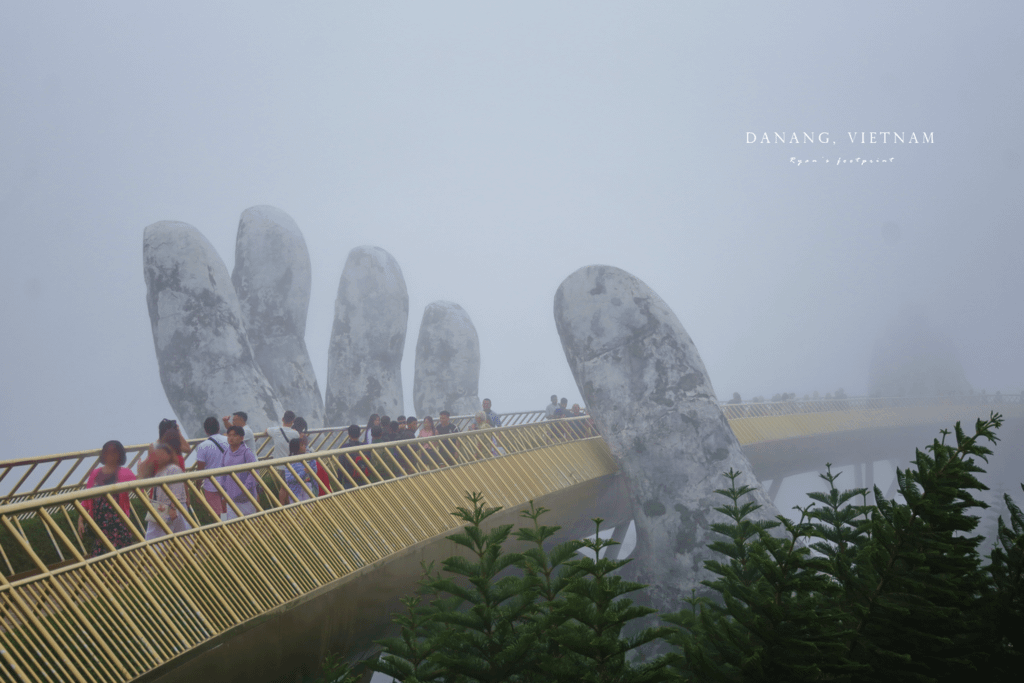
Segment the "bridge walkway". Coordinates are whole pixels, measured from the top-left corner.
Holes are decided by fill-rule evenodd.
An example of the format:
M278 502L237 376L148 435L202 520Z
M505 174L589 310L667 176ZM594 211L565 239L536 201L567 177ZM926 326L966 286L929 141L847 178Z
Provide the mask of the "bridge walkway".
M854 398L730 404L724 402L721 407L741 445L745 446L851 431L930 424L951 424L958 420L970 420L996 410L1011 418L1024 413L1024 395L981 394L969 396L939 397ZM90 472L98 465L99 448L75 452L0 460L0 506L71 491L83 488ZM347 427L330 427L310 430L309 451L323 451L335 448L347 438ZM502 414L505 427L544 422L544 410ZM256 435L258 458L265 459L272 456L273 440L265 432ZM134 469L151 445L140 444L126 447L128 458L127 467ZM463 432L472 423L472 415L451 418ZM194 458L190 454L186 459L186 469L194 465ZM195 446L204 439L192 439L188 442Z
M0 507L0 523L34 566L30 571L0 579L0 681L128 681L155 671L210 640L319 591L327 590L354 573L374 566L402 550L452 531L457 525L450 511L463 504L466 493L479 490L490 504L510 507L614 472L616 467L604 441L587 427L587 417L569 421L537 423L359 448L326 451L217 470L220 479L230 477L259 512L227 521L218 520L197 487L208 473L200 472L54 494ZM146 513L158 516L147 494L154 485L166 491L182 482L190 492L191 507L175 503L178 512L193 528L146 542L142 528L117 505L118 494L129 492ZM292 470L299 461L318 462L329 474L328 493L303 484L308 500L280 505L272 484L283 485L279 465ZM131 545L117 549L83 508L83 501L102 495L135 537ZM43 527L68 559L55 567L42 558L37 537L24 533L29 524ZM94 543L76 533L76 516L82 516L104 553L90 557ZM241 479L251 472L258 476L256 496L246 491ZM369 461L369 477L355 465L356 454Z
M3 561L7 569L0 582L0 680L131 680L171 666L184 655L267 614L334 587L358 573L372 571L406 549L447 534L455 527L450 512L468 491L482 491L490 503L511 508L554 491L567 491L617 470L604 441L592 431L586 418L546 423L540 410L504 416L514 427L338 451L334 448L346 435L343 429L316 430L311 454L215 471L238 484L247 471L258 474L257 495L245 494L259 512L226 522L218 521L197 488L209 471L82 491L82 482L98 457L97 450L13 461L0 465L1 523ZM1024 409L1018 397L989 400L879 399L727 405L722 407L741 444L748 446L795 443L802 437L973 419L992 410L1019 417ZM154 511L147 495L152 486L164 488L183 482L190 492L190 505L177 507L192 529L152 541L143 539L144 517ZM116 550L87 514L91 535L79 536L75 523L87 499L102 496L112 503L124 491L133 499L128 514L118 512L136 542ZM303 485L309 500L282 506L273 493L283 484L279 465L292 470L300 460L319 462L329 474L325 487ZM372 465L370 476L362 475L351 460L361 452ZM94 536L107 552L91 558ZM258 447L264 457L273 447L265 435ZM149 447L132 447L135 461Z
M0 506L84 488L90 472L99 464L100 448L73 452L16 458L0 461ZM310 437L308 451L332 450L348 439L347 426L322 428L306 430ZM525 411L502 415L503 426L515 426L543 421L545 411ZM134 470L149 450L151 443L126 446L127 461L125 466ZM255 435L257 457L262 460L272 457L274 447L273 440L265 431ZM462 431L466 431L473 421L473 416L458 416L450 419ZM194 454L185 456L186 470L195 466ZM205 437L188 440L193 447L204 441Z

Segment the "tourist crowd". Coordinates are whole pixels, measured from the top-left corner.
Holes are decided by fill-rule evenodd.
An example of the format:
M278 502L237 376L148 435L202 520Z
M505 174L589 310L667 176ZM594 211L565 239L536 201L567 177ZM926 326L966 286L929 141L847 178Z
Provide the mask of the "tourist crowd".
M441 411L437 421L426 415L421 422L416 416L370 415L365 428L355 425L348 426L346 441L330 448L362 448L339 454L334 476L347 488L369 483L379 476L381 467L400 468L399 474L415 472L417 460L438 468L454 465L465 458L456 445L434 441L385 447L390 467L380 460L381 444L456 433L460 431L448 411ZM193 450L175 420L165 419L159 423L158 435L134 474L126 465L127 453L120 441L108 441L101 450L99 464L89 473L86 489L141 479L168 477L185 473L185 459ZM195 445L195 470L214 470L257 461L255 435L247 423L247 413L240 411L220 419L211 416L204 421L205 440ZM203 478L199 486L208 508L222 520L255 513L260 487L254 469ZM180 511L189 508L187 486L182 482L156 484L147 490L146 540L190 529L190 523ZM320 460L310 459L272 465L285 485L277 487L279 503L286 504L330 492L331 478ZM136 541L126 522L131 512L129 492L121 492L115 500L123 516L102 496L83 501L83 508L113 547L124 547ZM265 433L273 442L272 459L305 454L310 446L307 421L289 409L282 417L282 425L269 428ZM486 398L466 430L471 431L502 427L502 417L492 410L492 402ZM552 396L552 404L545 412L545 419L552 420L582 416L578 403L568 410L566 400ZM596 433L590 420L583 424L574 424L566 436L585 436ZM491 444L478 447L494 456L504 452L494 435L490 437ZM92 555L100 555L109 549L98 535L93 540ZM86 518L78 518L79 535L86 536Z

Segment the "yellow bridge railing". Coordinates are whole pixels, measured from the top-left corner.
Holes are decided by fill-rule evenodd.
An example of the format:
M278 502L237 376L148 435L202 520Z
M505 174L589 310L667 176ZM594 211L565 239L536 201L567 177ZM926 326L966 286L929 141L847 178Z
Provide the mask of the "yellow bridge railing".
M99 463L99 448L83 451L12 459L0 462L0 506L82 488L85 484L89 474ZM348 438L347 426L307 430L310 436L309 450L316 451L334 449ZM503 426L513 426L532 423L543 420L545 411L525 411L501 415ZM262 459L271 457L274 447L272 438L265 432L256 435L256 455ZM140 444L126 447L128 459L126 466L133 470L146 453L152 444ZM459 416L450 418L462 432L473 422L472 416ZM186 458L186 469L195 464L191 455ZM203 442L203 438L188 440L193 446Z
M723 410L740 444L745 445L846 431L943 423L950 426L957 421L967 423L996 411L1007 417L1018 417L1024 414L1024 404L1019 396L978 395L953 397L864 398L814 401L792 401L722 405Z
M418 543L451 531L458 525L451 513L471 490L482 492L489 504L511 507L616 471L605 441L595 434L586 417L307 454L219 469L60 493L0 507L0 522L29 570L0 577L0 681L128 681L145 674L225 632L313 592L341 581L356 571ZM222 496L229 480L239 486L240 500L226 500L237 518L221 522L198 487L211 475ZM166 493L190 529L174 534L148 495L154 487ZM147 542L137 516L124 512L117 501L122 493L130 494L134 510L149 514L165 535ZM303 501L280 504L275 490L286 484L278 468L284 468L301 485ZM89 499L105 501L118 517L102 528L82 506ZM303 480L298 464L323 468L329 481ZM122 548L108 525L119 524L131 534ZM180 502L172 487L186 487L189 505ZM242 484L252 474L257 475L255 496ZM51 543L67 559L52 563ZM77 519L83 519L88 533L78 534ZM246 503L257 512L242 516Z
M504 428L336 450L347 436L347 428L310 429L312 453L233 467L83 490L83 482L98 460L98 450L15 460L0 464L0 570L0 681L131 680L235 627L424 540L449 532L456 525L450 513L468 491L482 491L490 504L510 506L616 471L608 449L587 418L543 422L543 411L503 414ZM742 445L841 431L970 420L995 410L1011 417L1024 414L1020 397L986 396L943 399L857 399L725 405L721 406ZM221 522L198 487L208 478L223 496L228 480L241 488L242 498L227 505L238 518ZM87 500L104 499L130 537L111 538L82 506ZM189 530L174 534L149 497L154 488L166 493ZM282 473L289 472L295 496L306 499L283 505L276 492L287 485ZM165 535L148 542L143 535L147 514ZM323 471L325 480L301 478L298 463ZM273 451L272 441L263 433L256 448L264 459ZM148 450L148 445L130 447L129 468ZM241 485L250 472L257 476L254 494ZM172 494L182 485L188 493L184 503ZM126 512L117 503L122 493L131 500ZM465 428L470 417L456 418ZM244 516L248 504L257 512Z
M968 396L935 397L858 398L730 404L725 402L721 407L740 443L744 445L843 431L969 420L995 410L1009 416L1024 414L1024 404L1021 395L981 394ZM13 459L0 462L0 506L82 488L91 470L98 465L99 449L78 452ZM347 439L347 426L310 430L310 451L334 449ZM544 420L544 410L502 414L503 426L530 424ZM266 433L256 434L258 458L271 457L274 442ZM129 468L134 468L151 445L146 444L127 447ZM462 431L472 423L472 415L451 418ZM190 444L198 444L203 439L193 439ZM186 468L194 464L186 457Z

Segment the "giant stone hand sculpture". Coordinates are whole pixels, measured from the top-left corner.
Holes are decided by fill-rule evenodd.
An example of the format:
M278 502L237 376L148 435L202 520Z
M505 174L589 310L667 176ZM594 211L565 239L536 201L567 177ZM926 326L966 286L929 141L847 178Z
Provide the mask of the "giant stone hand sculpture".
M278 423L284 407L304 416L311 427L361 424L372 411L396 416L403 411L401 368L408 314L408 295L400 267L392 256L378 247L359 247L351 250L340 280L329 354L326 411L304 340L311 282L310 259L301 231L288 214L272 206L256 206L243 211L237 232L235 267L231 279L211 244L191 225L168 221L153 224L144 230L144 266L150 315L161 377L168 400L190 435L200 435L204 418L241 410L249 413L251 426L258 432ZM419 409L422 414L436 413L446 407L456 415L478 409L479 344L473 324L462 308L450 302L434 302L425 313L417 375L417 396L433 396L443 403Z
M193 226L181 222L161 221L148 226L144 233L143 255L148 307L162 384L172 408L189 435L201 435L204 418L240 411L248 412L250 426L257 433L278 422L282 409L265 377L256 362L247 336L239 303L226 268L210 242Z
M710 525L725 518L712 509L724 502L713 490L727 485L722 473L732 468L743 473L736 483L758 485L751 468L719 406L702 361L694 345L673 312L657 294L633 275L614 267L595 265L579 269L564 280L554 296L554 316L564 352L588 409L615 456L628 483L637 528L637 579L650 585L648 597L659 610L678 611L682 596L711 576L702 564L713 556L706 543L721 537L711 531ZM760 488L753 496L762 507L754 516L762 519L773 518L777 511Z

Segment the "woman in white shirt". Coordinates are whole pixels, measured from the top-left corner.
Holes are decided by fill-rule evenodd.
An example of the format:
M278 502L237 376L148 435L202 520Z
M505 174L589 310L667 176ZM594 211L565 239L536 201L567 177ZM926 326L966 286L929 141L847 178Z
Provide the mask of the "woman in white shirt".
M160 517L174 533L187 530L191 527L162 486L154 486L150 493L150 501ZM182 470L174 461L174 454L167 444L157 443L151 452L151 460L155 468L152 476L156 478L181 474ZM146 539L151 540L167 534L152 513L146 513L147 526ZM187 504L185 485L182 481L166 486L184 509Z

